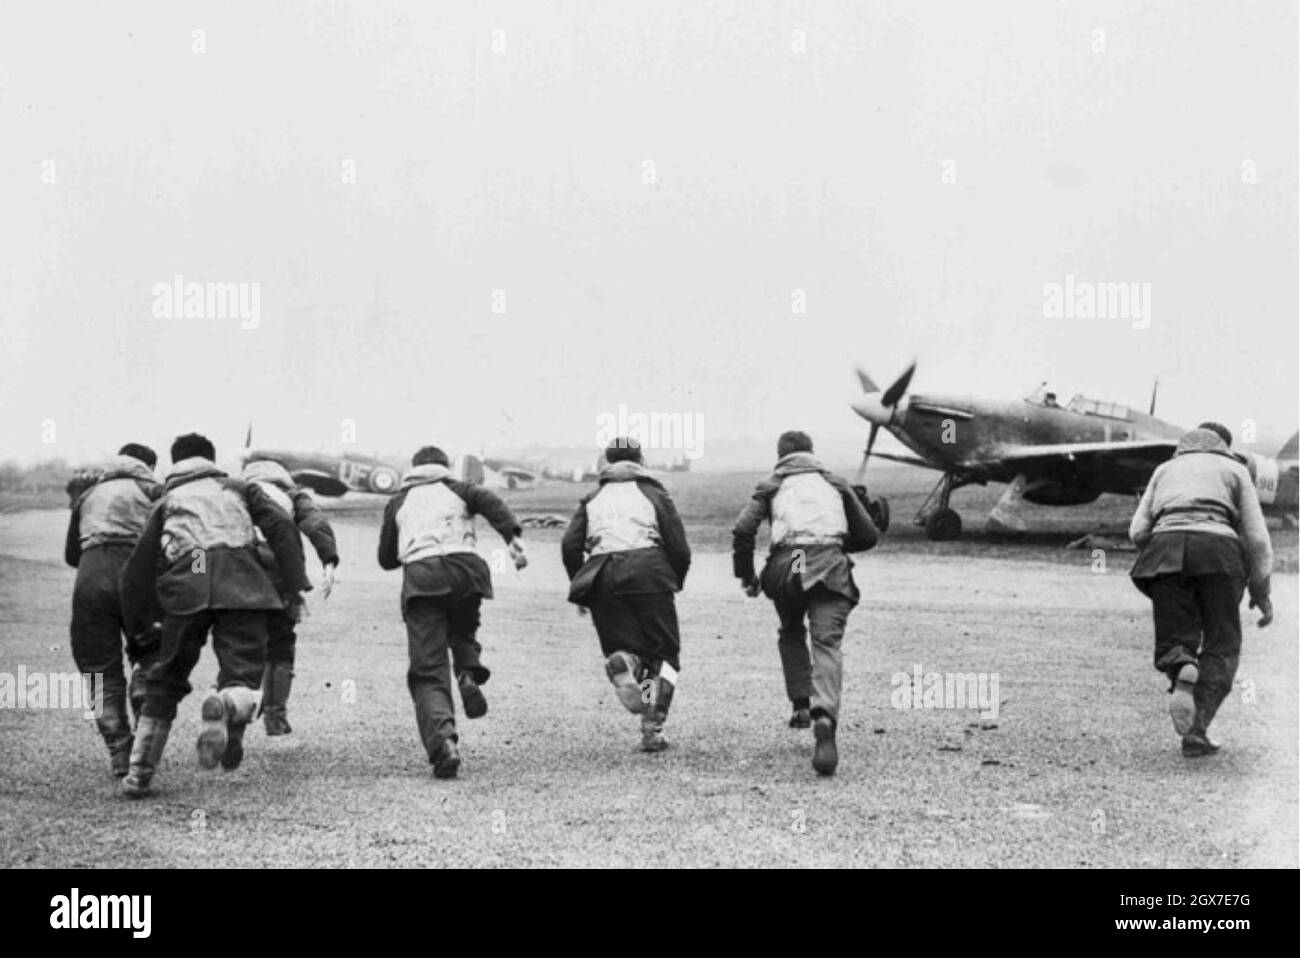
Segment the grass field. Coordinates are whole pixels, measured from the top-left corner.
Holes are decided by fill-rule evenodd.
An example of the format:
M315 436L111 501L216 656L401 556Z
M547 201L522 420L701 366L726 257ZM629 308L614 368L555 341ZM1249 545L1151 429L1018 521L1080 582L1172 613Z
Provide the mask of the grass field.
M592 626L567 604L556 531L528 532L532 564L525 572L496 575L497 599L486 605L481 637L493 675L486 718L460 722L464 763L458 781L434 781L421 751L405 683L405 636L398 612L399 577L376 566L378 506L362 500L331 505L345 562L334 598L317 602L300 631L298 676L290 706L294 735L275 741L252 728L244 767L234 773L200 771L194 759L198 695L185 699L150 800L134 803L119 797L94 727L73 711L0 710L0 866L633 866L1297 866L1297 580L1290 572L1275 576L1276 623L1263 632L1248 621L1239 682L1213 729L1226 750L1209 760L1185 761L1169 724L1163 680L1150 667L1150 608L1126 577L1132 553L1110 552L1102 574L1089 551L1066 550L1065 542L1098 529L1121 538L1132 503L1111 498L1081 509L1029 511L1037 531L1022 542L994 542L977 529L1000 489L964 489L953 498L971 532L958 543L931 544L909 521L934 477L908 470L881 470L871 492L890 496L895 528L856 568L865 598L849 622L840 774L819 780L810 769L811 736L788 730L771 604L743 597L730 575L729 528L759 475L668 476L698 555L680 605L684 671L667 732L673 748L660 756L639 753L637 720L619 707L605 679ZM73 573L60 563L66 510L0 514L0 672L71 670L67 624ZM996 720L970 710L894 709L892 676L928 671L997 674L1001 696ZM509 496L521 514L570 514L582 488L550 485ZM1281 567L1295 569L1296 535L1275 532ZM215 660L207 649L192 681L200 689L215 677ZM500 544L488 530L480 543L487 553Z
M954 493L951 505L963 514L964 532L960 541L931 544L912 519L938 479L938 473L910 468L873 468L869 476L870 495L887 497L892 514L889 540L882 546L886 551L896 548L929 555L964 555L1024 557L1027 545L1040 559L1069 561L1069 553L1060 556L1059 549L1083 534L1100 532L1112 537L1125 539L1134 501L1108 495L1086 506L1063 509L1025 505L1023 513L1030 522L1030 533L1012 542L984 532L984 518L1004 491L1005 486L968 486ZM664 476L696 548L730 550L732 524L765 472L715 474L703 473L668 474ZM545 484L534 489L510 492L510 502L521 514L540 513L559 515L567 519L588 487L563 484Z

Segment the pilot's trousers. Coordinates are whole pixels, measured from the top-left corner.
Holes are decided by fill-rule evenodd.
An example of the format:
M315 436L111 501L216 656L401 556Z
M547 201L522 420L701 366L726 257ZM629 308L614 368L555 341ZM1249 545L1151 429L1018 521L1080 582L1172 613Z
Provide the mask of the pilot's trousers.
M838 723L843 675L842 642L849 615L854 605L850 599L818 583L809 591L789 590L774 600L779 619L778 643L788 697L793 702L808 699L813 715L825 714ZM811 631L811 654L806 638Z
M1193 690L1196 713L1193 730L1204 733L1233 686L1238 666L1242 641L1240 606L1245 584L1243 579L1226 574L1194 575L1176 573L1157 576L1149 581L1149 594L1152 600L1155 629L1154 665L1174 679L1184 663L1195 663L1200 676Z
M603 654L607 657L617 651L631 652L654 671L659 663L666 663L676 671L680 671L680 636L674 593L612 594L598 581L587 601Z
M124 647L131 664L151 665L158 653L156 633L136 639L123 636L123 621L117 579L132 547L128 545L107 545L89 548L82 554L73 594L70 634L73 658L80 673L101 676L102 712L96 723L110 751L129 748L131 737L131 722L127 709L128 687L122 661Z
M479 662L480 646L475 636L480 623L481 596L416 596L407 599L404 614L408 637L409 664L407 682L415 709L418 731L427 754L432 762L440 753L443 740L458 741L452 686L452 662L454 658L456 674L468 673L481 685L490 673Z
M169 721L175 718L178 704L192 689L189 678L211 631L218 668L217 688L241 687L254 690L261 688L265 666L267 639L267 610L204 609L188 615L166 615L163 624L159 659L147 674L144 715Z

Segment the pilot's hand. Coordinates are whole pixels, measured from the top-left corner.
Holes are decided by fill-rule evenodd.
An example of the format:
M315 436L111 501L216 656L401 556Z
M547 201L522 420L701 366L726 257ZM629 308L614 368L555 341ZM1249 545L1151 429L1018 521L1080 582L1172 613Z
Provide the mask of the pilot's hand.
M747 596L752 598L758 596L761 590L760 580L752 577L742 581L741 585L744 592Z
M323 572L321 586L323 598L327 600L330 596L336 580L336 571L337 565L334 563L330 563L323 566Z
M1273 608L1269 594L1263 594L1258 596L1252 595L1249 605L1249 608L1253 609L1258 608L1261 613L1261 617L1258 622L1258 627L1262 628L1270 625L1273 620Z
M520 539L516 538L510 542L508 547L510 556L514 563L516 570L521 570L527 567L528 561L523 543Z
M1248 590L1250 598L1249 608L1253 609L1258 608L1261 613L1261 618L1257 625L1262 628L1270 624L1273 619L1273 609L1271 601L1271 580L1266 576L1261 582L1248 582Z

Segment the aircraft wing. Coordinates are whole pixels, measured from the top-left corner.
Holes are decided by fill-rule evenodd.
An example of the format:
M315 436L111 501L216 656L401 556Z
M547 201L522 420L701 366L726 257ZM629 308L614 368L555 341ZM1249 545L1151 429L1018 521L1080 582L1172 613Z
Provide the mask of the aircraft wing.
M1081 459L1142 461L1149 462L1153 467L1172 457L1178 443L1177 438L1130 441L1067 443L1039 445L1007 445L996 447L981 459L980 465L999 461L1010 465L1029 465L1050 460L1077 460Z
M482 460L485 466L502 476L525 481L536 481L539 477L539 471L526 464L517 461L505 460L497 458L486 458Z
M348 487L334 475L313 469L299 469L291 472L291 476L298 485L308 488L319 495L330 497L341 497L348 491Z
M873 459L874 457L920 467L938 470L942 470L943 467L917 457L897 455L884 452L873 451L871 455Z

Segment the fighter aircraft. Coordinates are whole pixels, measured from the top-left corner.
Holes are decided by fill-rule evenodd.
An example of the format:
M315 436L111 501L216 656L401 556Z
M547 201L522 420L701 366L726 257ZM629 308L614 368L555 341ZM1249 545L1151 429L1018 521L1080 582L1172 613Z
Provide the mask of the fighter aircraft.
M1103 493L1141 494L1154 468L1172 455L1184 430L1154 417L1154 390L1150 413L1078 395L1062 406L1044 385L1023 400L990 400L961 395L907 393L916 367L915 361L883 392L861 367L856 371L864 395L850 405L871 427L859 477L863 476L879 430L884 427L916 456L875 453L881 458L938 470L943 475L915 518L932 541L953 540L962 534L961 516L949 506L952 492L969 484L1006 483L1009 487L989 516L989 529L1000 533L1024 532L1026 525L1015 509L1021 499L1040 505L1063 506L1090 503Z
M318 495L329 497L340 497L350 492L390 495L398 491L401 477L408 467L401 463L363 454L349 453L335 454L252 447L252 425L250 421L244 446L239 455L241 464L251 461L266 460L277 462L286 469L297 484L310 489ZM459 455L452 463L451 472L466 482L481 484L485 481L485 470L481 458L471 455Z
M1265 514L1279 516L1289 525L1294 527L1300 514L1300 432L1296 432L1283 446L1274 458L1251 453L1245 456L1247 466L1255 482L1261 505Z
M270 449L249 449L244 452L245 461L271 460L278 463L288 471L298 485L308 488L319 495L337 498L349 492L391 494L397 490L402 469L374 457L348 453L338 455Z
M484 458L483 465L500 476L506 487L512 489L529 487L538 481L541 476L545 474L544 470L523 462L496 458Z
M379 457L353 453L335 454L252 447L252 426L250 422L243 447L239 455L241 464L253 460L268 460L280 463L299 484L322 496L339 497L351 492L389 495L398 491L401 476L408 468L404 463ZM451 473L466 482L511 490L529 488L544 479L579 483L591 472L590 467L576 468L558 467L543 459L494 458L471 454L461 454L452 459Z
M274 449L246 448L241 451L241 461L268 460L278 462L290 473L296 483L326 497L339 497L351 492L391 495L398 490L402 473L409 467L372 456L351 453L333 454ZM482 485L484 479L483 463L476 456L460 455L453 461L452 472L466 481Z

